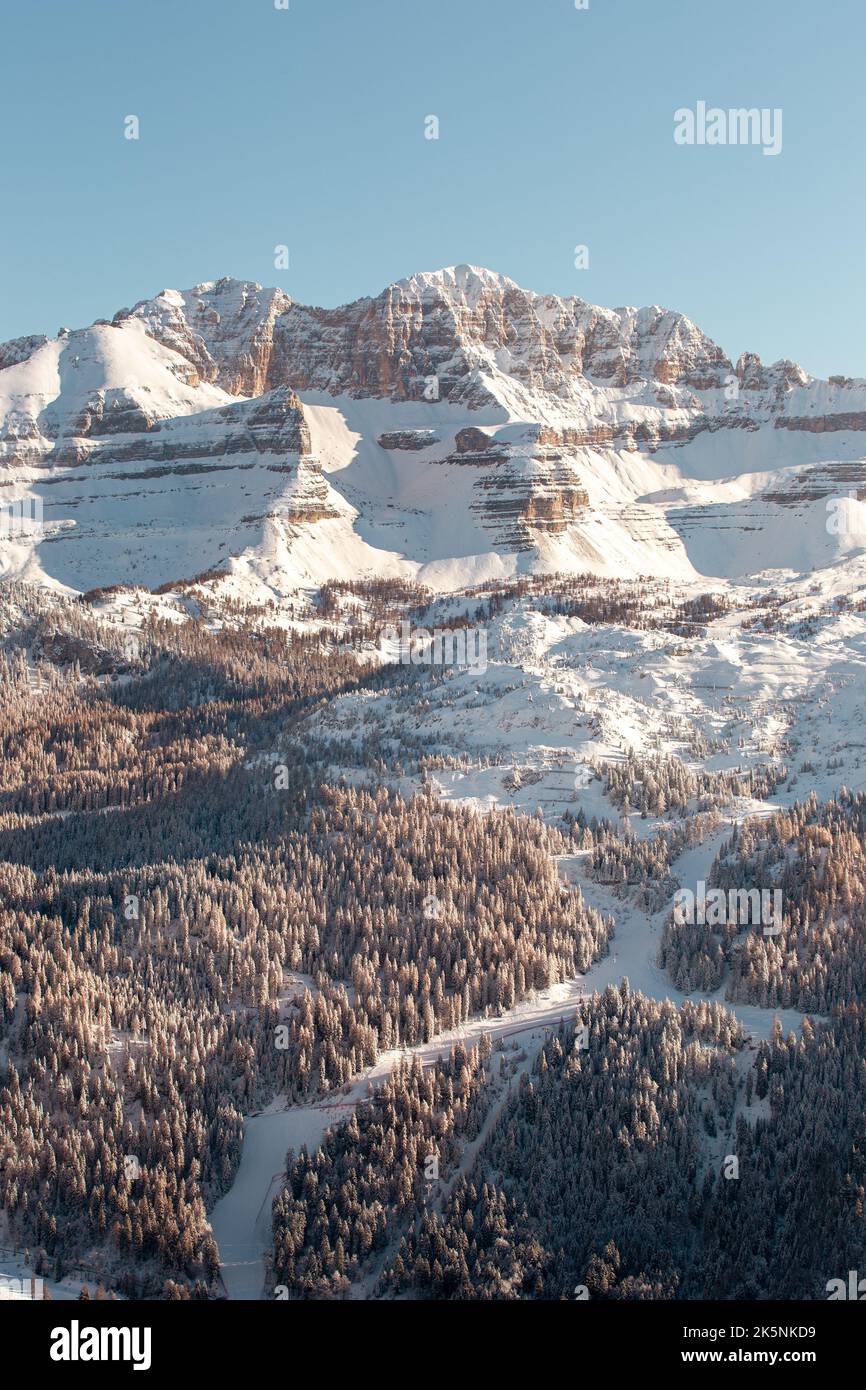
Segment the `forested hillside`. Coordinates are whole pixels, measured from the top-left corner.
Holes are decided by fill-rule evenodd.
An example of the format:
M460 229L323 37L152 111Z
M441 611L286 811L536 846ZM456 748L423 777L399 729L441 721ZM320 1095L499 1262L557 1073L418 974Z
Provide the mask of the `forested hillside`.
M154 623L120 679L107 684L82 677L80 658L71 668L39 667L50 696L34 701L24 649L2 658L0 876L0 1197L12 1239L36 1251L42 1268L57 1270L87 1254L113 1271L122 1290L155 1293L169 1277L201 1290L213 1289L219 1262L205 1211L232 1180L239 1159L244 1114L279 1091L293 1098L313 1097L341 1085L391 1047L413 1045L470 1017L508 1009L532 992L583 970L606 949L610 926L560 882L553 859L569 842L541 821L447 807L428 793L406 799L384 787L327 786L286 735L315 702L366 677L354 657L268 629L257 635ZM94 633L85 613L74 632L84 651L92 650Z
M672 916L666 927L659 959L679 989L716 989L724 983L728 1000L828 1014L834 1007L862 1003L866 996L866 794L842 792L837 799L820 805L814 795L771 818L736 826L714 862L708 884L723 889L779 890L783 907L780 930L769 935L733 922L716 926L677 922Z
M735 1019L720 1005L658 1004L622 985L610 989L549 1038L530 1071L520 1072L469 1170L452 1177L452 1137L476 1132L479 1110L472 1058L459 1091L451 1088L455 1060L418 1092L421 1076L401 1077L351 1124L336 1130L316 1155L290 1158L288 1186L274 1204L274 1278L301 1296L334 1296L375 1261L376 1248L388 1256L376 1289L379 1296L460 1299L745 1299L826 1297L828 1281L855 1267L862 1254L866 1170L863 1165L866 1021L862 1007L847 1009L817 1030L805 1022L800 1040L777 1033L753 1056ZM428 1148L445 1148L442 1183L424 1183L423 1167ZM349 1204L332 1203L345 1184L351 1195ZM487 1063L496 1076L496 1052Z

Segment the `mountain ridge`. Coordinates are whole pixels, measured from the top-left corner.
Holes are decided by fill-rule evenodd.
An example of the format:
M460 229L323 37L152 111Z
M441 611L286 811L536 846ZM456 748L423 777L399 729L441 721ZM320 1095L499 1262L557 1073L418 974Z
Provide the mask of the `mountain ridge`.
M0 343L0 466L8 496L40 497L47 526L39 543L26 536L10 547L8 574L78 589L117 581L159 585L220 567L243 587L280 594L355 575L411 578L445 589L499 574L586 570L603 574L734 578L771 568L798 569L844 561L863 539L829 532L825 512L836 490L866 495L866 382L838 376L823 382L786 358L767 366L752 352L734 362L684 314L658 306L602 308L576 297L537 294L486 268L461 265L398 279L380 293L331 310L300 305L279 289L228 278L163 292L82 329Z
M168 288L117 311L110 322L113 326L138 317L152 336L168 335L172 310L182 312L187 304L200 316L194 326L186 319L193 335L199 335L208 343L208 326L220 309L235 319L238 333L242 335L247 311L258 304L262 309L255 321L256 331L266 330L269 322L286 313L315 315L323 322L335 322L343 316L359 316L365 308L400 301L399 295L406 295L405 303L446 304L461 301L466 306L477 309L486 294L511 294L543 309L556 306L612 324L627 325L639 338L653 335L662 324L672 333L681 331L707 345L712 361L719 367L751 378L751 385L763 374L782 374L805 381L816 380L790 359L783 358L765 366L756 352L742 351L736 363L683 312L658 305L602 307L578 296L557 295L524 289L508 276L485 268L463 264L403 277L389 284L376 296L363 296L331 309L297 302L280 288L264 286L258 282L233 277L201 282L184 291ZM0 343L0 368L23 361L51 339L44 335L27 335ZM183 353L183 343L169 340L164 344ZM97 318L88 329L110 321ZM194 349L190 360L194 363L200 352Z

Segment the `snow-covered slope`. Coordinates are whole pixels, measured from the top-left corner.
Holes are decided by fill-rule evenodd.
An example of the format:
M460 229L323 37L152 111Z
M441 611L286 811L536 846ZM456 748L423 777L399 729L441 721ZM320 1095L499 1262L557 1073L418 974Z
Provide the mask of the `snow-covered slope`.
M294 304L283 292L233 280L210 282L183 293L168 290L85 330L0 344L0 461L5 500L42 507L43 530L20 531L3 544L3 573L78 590L128 581L152 587L219 568L237 593L263 597L337 578L402 575L444 592L498 577L557 570L694 580L703 575L736 578L774 569L799 572L842 562L864 546L857 495L866 491L866 381L817 381L788 361L766 367L751 353L734 363L685 316L658 307L602 309L578 299L534 294L492 271L461 266L400 280L378 296L330 311Z

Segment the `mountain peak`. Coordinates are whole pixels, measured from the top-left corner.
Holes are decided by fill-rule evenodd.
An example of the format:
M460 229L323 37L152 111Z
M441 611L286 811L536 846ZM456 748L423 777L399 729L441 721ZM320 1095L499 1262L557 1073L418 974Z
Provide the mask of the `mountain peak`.
M370 297L331 310L296 304L283 290L229 277L200 282L188 290L167 289L106 321L51 341L35 337L0 346L0 467L20 488L50 482L50 506L62 524L37 561L58 582L86 588L124 576L130 535L138 548L129 572L149 584L205 571L232 557L253 585L285 587L363 574L416 578L438 589L536 568L694 577L693 557L719 575L743 573L755 564L755 528L773 528L772 554L790 566L840 552L820 508L836 486L866 490L861 441L866 432L866 385L842 377L815 383L790 362L766 367L755 354L742 354L736 365L683 314L658 307L603 309L578 298L535 293L484 267L462 264L415 274ZM79 544L94 515L114 540L102 554ZM788 525L796 505L818 511L802 534ZM81 505L83 479L93 476L87 508ZM22 550L19 572L37 560Z
M460 296L468 300L476 299L483 293L492 291L521 290L516 282L508 277L487 268L463 263L431 271L416 273L398 280L391 289L407 289L413 293L422 296L432 291Z

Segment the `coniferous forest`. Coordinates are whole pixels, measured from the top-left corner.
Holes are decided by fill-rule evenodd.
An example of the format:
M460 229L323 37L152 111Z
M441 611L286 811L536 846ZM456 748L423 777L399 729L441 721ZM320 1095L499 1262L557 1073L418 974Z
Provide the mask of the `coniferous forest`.
M262 1295L276 1300L354 1298L586 1300L814 1299L862 1257L864 1224L864 953L866 795L854 790L820 802L815 793L761 818L729 816L743 779L671 752L591 760L552 811L545 787L563 768L517 764L494 739L467 753L455 721L525 688L519 673L496 692L482 672L461 690L443 669L373 659L370 635L402 614L426 619L429 597L408 586L330 585L288 629L270 611L222 603L193 585L198 613L179 622L154 607L131 635L102 615L110 593L55 600L18 585L2 608L0 818L0 1245L23 1253L40 1276L115 1297L213 1300L228 1291L212 1213L234 1188L251 1119L270 1107L325 1117L321 1140L290 1149L272 1195L272 1245L261 1253ZM711 888L780 888L785 906L778 932L679 920L669 907L692 855L703 855ZM487 624L528 603L603 625L634 596L563 583L536 598L529 585L474 597ZM622 979L584 991L580 980L614 964L622 930L658 922L655 972L680 998L655 998ZM499 779L500 804L483 809L442 792L465 775ZM776 755L752 765L750 794L770 798L791 775ZM787 1012L758 1041L735 1013L739 1004ZM583 705L576 717L598 733L604 714Z

